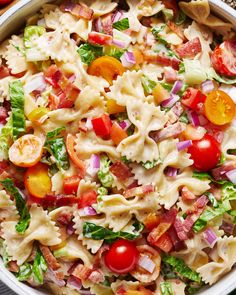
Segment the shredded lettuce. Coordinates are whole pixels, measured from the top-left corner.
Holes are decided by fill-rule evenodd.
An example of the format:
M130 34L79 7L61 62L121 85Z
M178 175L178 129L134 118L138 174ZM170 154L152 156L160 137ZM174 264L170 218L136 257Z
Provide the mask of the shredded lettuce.
M185 22L187 17L186 17L185 13L181 10L179 10L179 12L176 18L175 19L175 24L179 26Z
M143 77L141 79L142 85L144 90L146 94L147 95L152 94L153 90L157 84L155 81L153 81L146 76L144 74Z
M60 127L56 129L47 133L47 137L46 135L47 140L49 140L59 136L61 133L61 132L66 130L66 128L64 127Z
M7 252L6 246L7 245L3 244L3 247L1 255L3 260L4 266L7 267L9 262L10 262L10 258Z
M185 73L184 72L185 83L189 85L201 84L203 82L207 80L207 76L205 70L200 63L200 61L198 60L194 60L184 59L184 63Z
M126 50L122 49L119 49L113 46L105 46L104 49L104 55L107 55L115 58L119 60L120 60L121 56L125 53Z
M110 164L111 162L107 156L103 155L100 160L100 168L98 172L98 178L103 186L106 188L107 188L111 187L114 179L109 170Z
M44 280L44 274L47 270L47 268L48 268L45 260L40 250L37 250L37 252L33 265L32 270L35 281L40 284L43 284Z
M159 164L160 162L160 160L155 160L153 161L148 161L144 163L142 163L142 166L146 169L148 170L153 168Z
M98 195L99 196L103 196L108 194L108 192L107 188L103 187L99 187L97 191Z
M34 25L32 26L27 26L24 31L24 44L26 57L27 61L29 61L33 62L45 60L45 56L35 47L34 46L34 42L42 35L46 32L46 29L45 28L41 26Z
M160 41L158 42L165 44L163 45L167 45L168 43L160 34L166 27L165 23L164 25L158 26L160 27L155 27L152 29L152 33L157 41Z
M129 20L128 18L124 18L114 23L113 24L113 28L114 28L120 31L125 31L123 30L129 29L130 25L129 24Z
M228 200L226 201L236 200L236 186L232 183L229 182L225 183L222 187L221 191L222 195L222 200L224 201Z
M216 199L212 193L205 193L205 194L209 199L212 204L213 207L216 208L219 206L219 205Z
M32 274L32 268L31 264L27 263L26 263L22 265L21 265L17 274L16 275L17 279L20 281L27 281L30 277Z
M170 282L164 281L166 282L161 282L160 286L161 294L162 295L174 295L174 292L173 291L171 282Z
M189 121L188 117L186 113L182 113L179 119L180 122L187 124L189 123Z
M102 56L103 54L103 48L99 46L97 46L90 44L86 43L81 45L80 46L77 51L79 54L83 63L85 63L89 65L92 61L98 57Z
M115 240L120 238L122 239L133 240L137 239L144 228L143 224L137 221L133 224L134 229L133 233L124 232L122 231L114 232L101 226L97 226L96 224L89 222L85 222L83 226L83 233L84 237L96 240L105 240L105 242L110 243L114 242Z
M166 21L173 19L174 15L174 13L172 9L163 8L162 11L163 14L165 18L165 22Z
M207 73L208 79L212 80L213 79L221 83L228 84L226 85L231 85L236 83L236 79L231 79L224 77L221 76L217 74L215 70L213 68L209 68L207 71Z
M6 178L6 179L0 181L3 186L14 198L16 202L16 207L20 216L20 220L19 221L16 225L16 231L20 233L20 234L24 234L24 233L28 227L30 222L30 215L25 201L18 190L14 185L12 180L10 178Z
M12 138L12 133L13 128L12 123L12 118L11 116L5 126L1 129L0 140L0 160L7 159L8 157L8 153L10 142Z
M162 259L165 264L169 264L172 268L174 272L175 272L182 277L190 280L196 282L200 283L201 282L201 278L199 274L195 271L188 267L182 259L174 257L174 256L167 255L163 255Z
M215 180L209 173L205 172L194 171L192 176L193 178L197 178L203 180L205 179L206 181L206 179L211 181L212 182L219 184L222 184L229 183L228 180Z
M14 81L9 84L9 91L11 104L12 112L12 130L13 140L17 139L19 135L25 132L25 125L24 104L24 94L23 87L22 83L18 80Z

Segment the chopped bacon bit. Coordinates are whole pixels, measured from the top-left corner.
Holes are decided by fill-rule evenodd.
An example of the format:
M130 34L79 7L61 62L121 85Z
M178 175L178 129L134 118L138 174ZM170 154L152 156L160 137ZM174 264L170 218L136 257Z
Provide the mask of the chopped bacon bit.
M176 208L171 208L171 209L163 214L161 218L161 222L163 222L173 224L176 218L178 212Z
M166 54L161 54L156 56L156 62L161 65L166 66L171 66L173 69L178 70L179 70L179 66L181 62L181 61L174 57L169 57L164 55Z
M220 227L221 230L224 230L225 233L229 235L232 235L234 231L235 225L235 224L228 222L224 220L223 219L222 225Z
M186 186L184 186L181 191L181 196L184 202L185 201L191 201L197 198L196 197Z
M174 247L175 251L179 251L185 249L186 249L186 245L185 242L180 240L178 236L174 227L175 226L171 226L171 227L168 231L168 233L172 241L172 243Z
M160 221L160 215L158 215L154 213L149 213L147 217L145 218L144 223L145 227L150 231L159 225Z
M78 18L83 18L87 20L91 20L93 16L94 12L92 9L87 6L83 4L77 4L70 2L72 1L67 1L66 3L61 5L60 8L63 12L69 12L73 15Z
M88 280L90 280L92 283L97 284L103 282L105 278L104 277L103 273L98 270L95 270L89 275Z
M164 77L166 82L169 83L174 83L177 79L177 73L173 68L169 67L165 67L164 70Z
M86 126L86 122L82 121L79 121L78 126L78 127L80 131L85 133L89 130L88 129Z
M73 276L82 280L87 280L90 275L91 274L93 270L89 268L82 264L78 264L74 269L72 273Z
M179 218L176 218L174 223L174 227L176 231L178 237L181 241L189 239L188 238L188 237L184 229L182 222Z
M53 195L47 195L45 198L41 199L41 205L45 208L52 207L56 207L71 206L75 204L78 204L78 199L76 196L72 195L56 195L58 196L51 194Z
M8 76L10 76L10 73L7 67L1 66L0 67L0 79L2 79Z
M199 211L199 209L201 209L205 207L208 201L208 199L205 195L201 195L203 196L199 197L193 205L192 208L189 209L185 212L188 214L193 214Z
M111 165L110 170L119 180L125 180L130 177L132 177L132 173L129 167L122 162L121 161L117 161Z
M194 58L198 53L202 52L202 48L201 43L199 37L197 37L192 40L189 41L181 46L176 50L178 54L181 58Z
M8 116L7 109L5 107L1 106L0 107L0 122L1 124L5 124L6 122L6 120Z
M142 186L136 187L129 189L124 192L124 196L127 198L133 197L139 195L148 194L152 192L154 192L155 189L153 185L144 185Z
M211 173L214 179L218 181L219 180L223 180L227 179L226 173L229 171L236 169L236 166L234 162L230 162L232 163L229 163L222 165L219 167L215 168L211 170Z
M105 245L102 245L100 249L98 251L94 257L93 263L94 267L100 268L99 267L101 266L103 254L108 250L109 250L110 246L107 244L103 244Z
M31 262L35 260L37 253L37 248L35 244L32 249L31 253L27 260L27 262Z
M109 35L113 35L112 17L112 14L107 14L109 15L104 16L101 18L101 22L102 28L104 33Z
M5 171L9 166L9 165L8 161L4 160L2 161L0 161L0 173Z
M19 272L19 266L18 266L16 261L9 261L7 265L9 271L12 272L16 273Z
M173 21L168 21L168 23L167 24L171 31L173 31L178 37L184 41L185 39L186 41L186 38L182 30L181 31L181 27L176 25Z
M147 240L151 245L155 245L156 243L165 232L171 227L171 223L165 223L163 222L161 223L155 228L150 232L147 238Z
M43 245L39 245L40 251L41 249L42 254L46 261L49 267L53 270L58 270L60 268L60 264L58 263L56 259L53 255L48 247Z
M66 226L70 224L73 217L73 213L71 212L61 212L57 218L57 222L61 224L62 225Z
M139 181L135 180L130 184L128 185L127 189L131 189L137 187L138 187L138 182Z
M171 137L175 137L182 133L186 128L186 124L179 122L176 123L171 125L169 125L160 131L156 131L152 132L150 136L155 142L159 142L160 141Z
M171 251L173 247L172 241L168 233L164 233L155 243L154 245L161 249L163 251L167 253Z

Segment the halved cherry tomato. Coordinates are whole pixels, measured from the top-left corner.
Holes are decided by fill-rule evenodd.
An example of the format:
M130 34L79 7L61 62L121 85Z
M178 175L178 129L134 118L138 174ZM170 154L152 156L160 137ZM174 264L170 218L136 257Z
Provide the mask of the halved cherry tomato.
M88 42L92 44L99 45L111 45L112 41L112 36L110 35L105 34L97 32L90 32L88 36Z
M38 137L34 135L30 134L28 134L23 136L16 140L10 148L9 151L9 160L17 166L24 167L31 167L35 165L36 163L40 161L42 155L43 149L43 145L42 140Z
M218 90L210 93L207 97L204 105L205 107L205 114L208 120L214 124L217 125L224 125L231 122L234 118L236 113L236 107L234 102L229 95L224 92L225 91Z
M149 213L147 217L145 218L144 223L145 227L150 231L159 225L160 221L160 216L154 213Z
M153 90L153 94L156 104L160 105L163 101L169 98L169 94L167 90L163 88L161 84L159 83L157 83L157 84Z
M2 79L10 75L8 68L3 66L0 66L0 79Z
M124 274L129 272L133 270L134 269L139 257L139 253L134 243L127 240L119 240L114 243L113 243L111 247L106 253L104 258L106 266L113 272L119 274Z
M6 5L12 2L14 0L0 0L0 6Z
M113 57L107 56L103 56L94 60L90 65L88 69L88 74L96 76L101 76L111 84L117 77L117 76L121 75L125 72L125 68L123 66L120 61Z
M221 151L219 145L219 144L214 137L208 134L207 134L201 139L192 141L192 145L193 146L189 147L188 151L191 155L191 159L194 161L194 165L198 170L203 171L207 171L213 169L218 163L220 159L221 155Z
M85 174L86 168L85 170L85 165L83 161L79 159L74 149L75 139L75 138L72 134L68 134L66 140L66 145L67 151L70 157L70 158L76 167L77 166L80 170L80 174L82 178Z
M110 135L111 131L112 122L111 122L110 118L107 114L103 114L102 116L95 118L94 118L91 120L94 131L95 132L97 136L104 137L108 137Z
M223 75L228 76L236 76L236 40L227 40L229 41L224 41L221 45L217 46L214 50L211 57L211 61L212 65L217 72Z
M72 176L64 179L63 184L63 186L65 194L75 194L77 191L81 178L79 176L75 175L76 176Z
M163 251L167 253L170 252L173 246L170 236L166 233L164 233L155 243L154 245L161 249Z
M48 194L51 192L51 180L49 176L48 175L48 166L39 162L39 163L32 167L28 168L25 174L24 181L25 187L30 194L34 197L39 198L43 198Z
M162 0L162 2L166 8L171 9L172 9L175 15L177 14L179 9L178 8L177 1L175 0Z
M97 194L95 190L89 190L85 192L81 194L81 195L78 200L78 208L82 208L90 206L93 204L97 203Z
M115 100L111 99L108 99L107 102L107 110L109 114L116 114L118 113L125 112L126 109L125 106L118 105Z
M38 107L38 108L34 110L28 115L28 119L32 122L37 124L41 123L39 122L40 118L41 118L49 112L49 109L44 107Z
M187 89L182 98L181 103L185 106L191 109L196 110L198 109L198 105L201 103L204 103L206 99L206 95L205 95L199 90L191 87Z
M194 125L188 124L182 134L184 138L184 139L189 140L199 140L205 135L206 131L206 129L200 126L196 127L192 126Z
M128 136L127 132L120 127L116 122L114 122L111 128L111 135L110 133L111 138L115 145L119 145L121 141L128 137Z

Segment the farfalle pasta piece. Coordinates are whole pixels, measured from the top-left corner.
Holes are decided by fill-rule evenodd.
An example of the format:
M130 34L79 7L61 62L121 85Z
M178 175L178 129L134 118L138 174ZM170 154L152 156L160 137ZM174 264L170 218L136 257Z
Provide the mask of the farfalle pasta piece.
M77 195L78 197L83 193L89 190L93 190L97 191L97 190L99 186L96 182L87 181L83 179L82 179L79 184L77 192Z
M9 93L9 83L13 80L15 79L11 76L7 76L7 77L0 79L0 101L1 103L4 102L5 98L7 100L10 100Z
M107 14L111 12L117 7L117 3L113 2L110 0L98 1L100 0L91 0L85 1L87 0L81 0L80 3L82 3L90 7L94 12L94 16L97 17Z
M114 293L114 294L118 294L116 292L118 291L120 287L123 287L124 290L130 290L134 291L139 289L137 288L141 285L136 281L137 282L122 280L117 279L119 280L117 280L111 284L111 287Z
M30 220L30 224L28 228L24 234L19 234L15 228L17 221L6 221L2 223L3 237L5 239L5 243L7 251L10 257L17 261L18 265L22 265L29 256L32 250L33 244L35 240L39 241L42 245L50 246L57 245L61 243L60 235L58 229L48 215L41 207L37 207L36 205L32 205L29 211L31 219Z
M11 220L12 221L20 219L15 205L15 202L11 200L10 196L4 190L0 190L0 220L7 220L7 221Z
M28 65L25 57L24 52L23 38L24 37L20 36L13 35L11 39L9 40L9 44L7 47L7 51L5 54L5 58L9 69L10 67L12 75L13 74L18 74L24 72L28 69Z
M219 33L224 34L231 30L232 28L232 24L223 21L217 17L213 16L210 12L210 6L208 0L193 0L188 3L184 2L180 2L179 5L181 9L188 16L197 22L201 24L205 25Z
M163 73L164 73L164 67L156 64L146 63L145 63L141 65L141 69L144 75L145 75L153 81L157 82L159 77L160 78L161 78Z
M236 144L235 140L236 136L236 126L235 128L232 124L228 129L226 129L224 133L224 137L223 141L221 145L222 149L222 153L224 154L226 160L229 161L236 161L236 155L234 154L230 154L230 150L232 150L236 149Z
M109 228L111 228L115 231L119 231L123 229L131 220L133 215L142 223L146 217L150 213L154 213L160 208L158 204L158 194L154 192L141 196L133 198L135 199L128 200L122 195L118 194L103 196L101 197L96 208L99 213L104 213L106 217L106 224L109 224Z
M70 288L72 287L66 286L62 287L55 284L56 283L47 282L47 286L53 294L58 295L78 295L80 294L77 290Z
M122 156L126 156L129 160L135 161L139 163L142 162L144 163L148 161L159 160L159 153L158 148L156 142L148 135L152 131L156 131L162 129L167 121L166 115L161 111L159 107L155 107L153 104L143 103L139 101L128 101L126 105L127 109L128 117L131 122L135 127L135 131L132 135L121 141L116 150L121 153Z
M59 8L55 8L57 9L51 10L46 14L44 16L45 23L46 27L47 28L55 30L57 30L59 26L60 28L61 23L60 22L60 18L63 14L63 13Z
M226 237L220 238L219 238L214 248L209 254L211 261L203 265L196 270L201 276L203 281L210 284L211 285L221 278L224 274L228 273L236 262L236 238L232 236L228 237L224 236Z
M92 294L101 295L105 295L103 294L110 295L114 295L113 291L112 291L111 287L106 286L101 284L93 284L93 286L91 286L90 290Z
M66 214L72 214L76 209L76 207L67 206L64 206L57 208L51 211L48 215L50 216L51 220L56 221L59 215L63 213Z

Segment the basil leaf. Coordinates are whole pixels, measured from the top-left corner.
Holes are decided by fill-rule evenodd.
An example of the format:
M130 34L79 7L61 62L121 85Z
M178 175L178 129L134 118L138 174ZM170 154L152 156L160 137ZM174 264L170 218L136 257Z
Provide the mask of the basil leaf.
M32 273L32 266L28 263L24 263L26 264L21 265L19 269L19 271L16 275L16 276L19 281L27 281L30 277Z
M90 44L86 43L88 44L84 44L80 45L80 46L77 51L79 54L83 63L85 63L89 65L92 61L98 57L102 56L103 54L103 48L99 46L97 46Z
M174 257L174 256L167 255L163 255L162 259L164 262L165 263L170 265L174 271L175 272L184 278L200 283L201 282L201 278L199 274L195 271L188 267L182 259Z
M0 181L3 186L15 199L16 203L16 207L20 216L20 219L16 226L16 231L22 234L25 232L29 225L30 221L30 215L27 208L25 200L22 197L18 190L14 185L12 180L10 178L6 178L6 179Z
M37 253L33 264L32 271L35 279L39 284L43 284L44 279L43 274L43 273L47 271L47 265L45 260L40 250L37 250Z
M50 132L48 132L46 138L47 140L55 138L61 134L61 132L66 130L66 128L64 127L60 127Z
M172 288L172 284L169 282L161 282L160 286L161 294L164 295L174 295L173 289Z
M9 84L9 92L11 104L12 112L12 130L13 140L17 139L20 134L25 132L25 126L24 105L24 94L23 87L22 83L18 80L14 81Z
M123 18L123 19L118 21L114 23L113 24L113 28L118 29L116 30L122 31L128 29L129 29L130 25L129 24L129 19L127 18Z
M108 157L103 155L100 159L100 166L97 176L98 174L98 178L103 186L106 188L107 188L111 187L114 179L109 170L110 164L111 162Z
M157 84L156 82L151 80L146 76L145 75L141 78L141 82L144 90L147 95L150 94L152 94L153 90Z
M132 225L136 228L134 233L122 232L123 231L114 232L101 226L97 226L96 224L88 222L85 222L83 226L83 233L84 237L96 240L104 240L108 243L112 243L113 242L117 239L121 239L134 240L138 238L144 227L142 223L136 222Z

